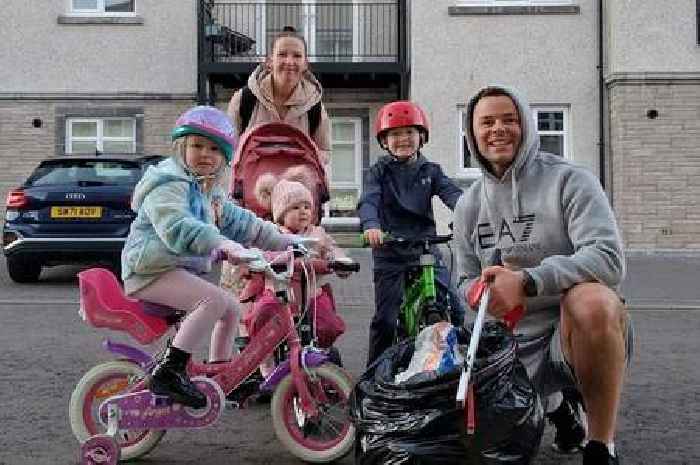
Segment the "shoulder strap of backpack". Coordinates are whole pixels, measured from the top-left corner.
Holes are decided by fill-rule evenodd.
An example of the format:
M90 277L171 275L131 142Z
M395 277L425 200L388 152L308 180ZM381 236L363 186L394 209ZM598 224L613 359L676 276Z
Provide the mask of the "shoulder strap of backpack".
M254 107L257 102L257 98L256 97L247 85L241 88L241 98L239 110L239 114L241 121L241 132L244 132L248 128Z
M308 110L309 134L312 138L320 124L321 118L321 113L322 105L320 99L317 103Z
M239 110L239 114L241 121L242 133L248 128L254 107L257 102L257 98L247 85L241 88L241 98ZM322 109L322 104L320 100L308 110L309 133L312 137L320 125Z

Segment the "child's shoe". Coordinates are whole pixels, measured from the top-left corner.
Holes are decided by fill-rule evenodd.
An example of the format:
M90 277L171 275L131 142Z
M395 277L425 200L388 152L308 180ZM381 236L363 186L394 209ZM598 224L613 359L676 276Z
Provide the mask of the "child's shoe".
M174 401L193 408L204 408L207 404L206 396L196 387L188 377L186 373L186 367L190 358L190 354L176 347L170 346L166 352L164 358L158 364L151 373L149 389L155 394L167 396Z

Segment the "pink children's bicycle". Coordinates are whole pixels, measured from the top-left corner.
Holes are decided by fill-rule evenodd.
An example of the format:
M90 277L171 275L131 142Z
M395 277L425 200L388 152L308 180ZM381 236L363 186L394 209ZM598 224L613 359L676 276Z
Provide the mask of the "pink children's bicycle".
M302 276L302 295L313 278L313 266L310 252L302 245L285 251L250 255L247 265L252 277L244 293L266 317L266 323L250 339L243 351L227 363L208 364L191 362L188 366L188 374L207 398L207 407L195 410L172 402L169 398L152 394L147 388L147 375L156 363L156 359L138 347L106 340L102 345L119 359L96 365L82 377L72 393L69 410L71 428L80 443L81 465L113 464L142 456L154 448L169 429L200 428L214 423L223 414L226 396L248 379L262 361L273 355L278 362L275 369L259 386L260 392L272 392L271 409L273 428L279 440L293 455L307 462L324 463L343 457L352 449L355 431L347 412L347 403L353 385L349 374L330 361L328 351L315 347L312 320L305 295L298 301L307 303L298 307L292 305L291 284L295 271ZM183 313L167 307L158 306L126 297L114 275L105 269L95 268L79 273L81 316L91 326L126 332L142 345L158 341L184 317ZM357 263L331 262L325 265L326 270L359 271ZM306 345L297 328L304 332L312 328L312 336Z

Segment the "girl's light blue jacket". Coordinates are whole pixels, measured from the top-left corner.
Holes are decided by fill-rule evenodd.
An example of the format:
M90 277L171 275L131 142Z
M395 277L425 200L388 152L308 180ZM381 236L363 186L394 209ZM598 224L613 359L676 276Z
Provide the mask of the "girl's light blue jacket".
M227 238L247 246L253 245L262 249L271 250L285 248L290 235L283 235L275 224L261 219L251 212L226 200L223 189L217 184L209 193L203 193L195 177L186 170L176 155L148 169L134 190L131 207L137 214L122 252L122 276L126 293L131 294L145 287L164 273L176 268L181 257L206 256ZM216 200L222 208L218 228L215 222L215 215L211 201Z

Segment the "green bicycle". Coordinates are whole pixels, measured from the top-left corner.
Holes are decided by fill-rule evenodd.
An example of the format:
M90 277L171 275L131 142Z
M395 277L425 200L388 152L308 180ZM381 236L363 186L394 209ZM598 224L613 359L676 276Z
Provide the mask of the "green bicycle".
M435 257L431 252L431 246L447 243L452 239L452 235L438 235L412 239L395 237L388 233L383 234L382 246L421 249L418 263L410 267L406 273L403 300L399 313L395 343L406 338L413 338L424 328L440 321L450 321L451 307L449 295L446 293L444 302L438 301L435 277ZM362 235L362 241L364 246L370 245Z

